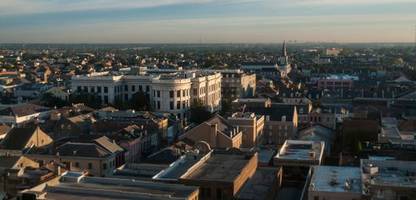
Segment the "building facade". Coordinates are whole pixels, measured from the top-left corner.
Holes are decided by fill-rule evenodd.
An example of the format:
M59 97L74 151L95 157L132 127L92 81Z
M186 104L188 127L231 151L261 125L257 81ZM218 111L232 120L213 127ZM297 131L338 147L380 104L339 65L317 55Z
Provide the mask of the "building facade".
M198 100L211 111L216 111L220 109L221 91L221 73L187 72L179 73L175 73L156 75L111 75L108 73L96 73L83 76L74 76L71 81L72 85L72 92L83 92L98 95L103 104L113 104L118 101L129 101L136 93L141 92L145 94L149 100L154 110L158 112L167 112L175 114L181 119L188 118L187 114L192 102Z

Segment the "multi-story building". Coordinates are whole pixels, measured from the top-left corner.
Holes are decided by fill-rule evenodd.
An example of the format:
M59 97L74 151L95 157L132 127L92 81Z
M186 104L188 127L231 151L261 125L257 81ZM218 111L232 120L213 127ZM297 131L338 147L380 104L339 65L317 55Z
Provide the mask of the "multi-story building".
M334 74L319 79L318 81L317 79L317 85L318 89L322 89L337 90L351 90L353 86L353 82L358 80L358 77L354 76L344 75L334 75Z
M232 99L233 100L237 98L251 97L255 95L256 85L256 74L252 74L246 73L240 70L224 70L220 71L222 75L222 94L224 97L228 97Z
M232 115L232 116L228 118L228 122L234 126L239 127L243 134L242 143L242 147L246 148L250 148L254 147L258 144L261 143L261 138L262 138L265 119L263 115L257 115L254 113L247 113L237 112Z
M213 73L189 71L185 72L168 73L157 75L112 75L108 73L97 73L81 76L74 76L72 79L72 91L91 93L99 96L104 104L111 104L116 102L117 100L126 101L130 100L135 93L142 92L146 94L155 111L162 112L167 112L175 114L181 119L187 118L187 112L191 105L192 101L196 102L198 100L210 110L215 111L220 109L221 91L221 73Z

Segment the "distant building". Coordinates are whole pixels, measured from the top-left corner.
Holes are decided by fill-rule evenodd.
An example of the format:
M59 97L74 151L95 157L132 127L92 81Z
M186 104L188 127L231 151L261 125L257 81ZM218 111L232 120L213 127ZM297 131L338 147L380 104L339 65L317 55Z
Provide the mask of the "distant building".
M243 71L239 70L221 70L222 78L222 96L226 98L229 97L233 100L237 98L253 97L255 95L256 89L256 74L252 74L244 73Z
M317 80L317 88L321 90L325 89L332 90L351 90L353 87L353 83L354 81L358 81L360 79L356 76L344 75L341 75L333 74L322 78L319 78L319 80Z
M217 73L207 73L185 72L187 73L152 75L110 75L106 73L91 74L86 76L76 76L72 78L72 92L83 92L98 95L104 104L114 103L117 101L129 101L136 92L143 92L148 97L152 106L155 111L175 113L180 119L188 118L188 110L193 102L199 101L211 111L216 111L220 109L221 103L221 74Z

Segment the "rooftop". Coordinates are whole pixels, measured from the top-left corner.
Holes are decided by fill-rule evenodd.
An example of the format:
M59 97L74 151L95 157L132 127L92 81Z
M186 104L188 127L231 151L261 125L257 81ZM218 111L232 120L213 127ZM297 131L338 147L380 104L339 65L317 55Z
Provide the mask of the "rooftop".
M283 161L295 160L296 161L319 161L319 163L322 159L323 152L324 148L324 142L299 140L286 140L285 142L278 153L275 157L275 159Z
M177 180L184 174L193 166L198 162L199 162L203 155L195 155L187 154L182 156L178 159L178 160L171 164L167 168L162 170L157 174L153 177L153 179L160 180Z
M268 199L273 197L267 196L272 193L273 193L272 190L277 186L278 176L277 178L278 169L274 168L258 168L255 173L243 186L237 194L237 199L249 199L254 200L259 199Z
M385 160L361 160L361 166L362 180L364 187L365 185L364 192L370 187L393 187L405 189L416 189L416 162L414 161Z
M347 167L325 166L314 166L313 173L309 187L309 191L326 192L343 192L356 193L361 194L361 183L360 168L356 167Z
M58 183L49 185L43 188L43 191L36 193L40 193L44 192L46 195L46 199L57 200L77 199L88 200L99 200L121 199L125 200L134 199L186 199L199 189L197 187L180 185L178 184L169 184L127 179L94 177L88 177L78 174L70 173L72 174L64 174ZM25 191L29 193L31 191Z
M194 180L210 181L223 182L233 182L239 176L241 172L247 165L250 161L253 156L248 156L245 154L238 154L220 153L212 152L206 155L208 156L201 161L194 170L189 171L189 172L181 177L181 179Z

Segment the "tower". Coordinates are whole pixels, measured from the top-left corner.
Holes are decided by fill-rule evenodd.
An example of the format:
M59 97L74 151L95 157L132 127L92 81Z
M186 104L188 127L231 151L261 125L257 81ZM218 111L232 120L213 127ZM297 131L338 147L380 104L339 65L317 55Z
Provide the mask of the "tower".
M283 42L282 51L282 55L280 56L284 57L287 57L287 52L286 41Z

